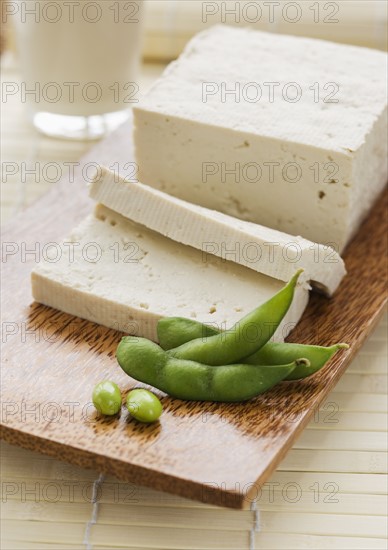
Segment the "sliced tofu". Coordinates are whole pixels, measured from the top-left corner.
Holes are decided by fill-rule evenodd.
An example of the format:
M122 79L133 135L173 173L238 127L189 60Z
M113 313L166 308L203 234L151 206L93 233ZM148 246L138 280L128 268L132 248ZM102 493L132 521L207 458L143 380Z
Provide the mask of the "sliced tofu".
M156 325L158 320L165 316L182 316L227 329L255 307L267 300L284 285L283 281L265 275L248 268L212 255L204 256L199 250L176 242L127 219L102 205L98 205L94 214L85 219L63 242L59 259L57 248L53 252L53 262L49 256L32 271L32 293L36 301L68 313L120 331L145 337L157 341ZM299 320L308 302L309 286L305 283L298 284L292 306L275 335L276 341L282 341Z
M346 272L343 260L332 248L314 243L298 236L294 236L259 225L243 221L216 211L192 204L140 183L129 182L103 167L90 186L90 197L131 220L141 224L177 242L191 246L202 252L202 261L211 255L248 267L253 270L281 281L288 281L297 268L303 267L306 272L301 276L325 294L330 295L335 291Z

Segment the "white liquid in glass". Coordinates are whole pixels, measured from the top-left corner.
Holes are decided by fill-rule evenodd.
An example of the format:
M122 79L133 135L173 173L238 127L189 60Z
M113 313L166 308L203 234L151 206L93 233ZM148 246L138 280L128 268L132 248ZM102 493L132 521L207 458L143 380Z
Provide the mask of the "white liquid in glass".
M138 99L138 85L136 81L140 56L142 21L142 1L127 2L108 0L71 2L43 0L32 2L19 0L19 12L14 15L22 73L21 94L35 125L46 134L75 138L96 138L118 124L128 116L128 110Z

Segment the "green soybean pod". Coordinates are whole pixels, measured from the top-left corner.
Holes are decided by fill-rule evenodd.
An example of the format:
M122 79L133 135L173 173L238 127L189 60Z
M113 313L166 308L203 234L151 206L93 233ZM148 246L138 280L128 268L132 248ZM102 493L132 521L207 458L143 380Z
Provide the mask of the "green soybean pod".
M213 336L208 337L205 342L202 338L197 338L169 351L171 355L177 358L196 361L208 365L225 365L239 361L260 349L273 335L289 308L292 302L297 281L304 269L300 269L281 290L266 302L251 312L229 329ZM247 332L253 328L257 336L247 338Z
M290 362L302 356L309 360L310 365L299 365L285 380L294 380L306 378L318 371L333 357L335 353L341 349L349 349L349 345L345 343L339 343L328 347L290 343L281 343L271 342L262 347L258 352L244 359L244 362L255 365L265 364L269 366L276 365L278 361Z
M290 343L269 342L255 353L243 359L244 363L270 366L289 363L303 357L309 360L310 365L300 364L285 380L294 380L306 378L318 371L333 357L335 353L341 349L348 349L349 345L345 343L339 343L328 347ZM178 317L162 318L163 323L159 330L159 323L158 326L158 335L161 347L168 350L170 346L177 345L181 345L187 342L192 338L204 338L219 333L217 329L194 320Z
M92 398L93 403L96 409L101 413L105 415L114 415L118 413L121 407L122 402L121 399L121 393L118 386L112 381L107 380L99 383L95 386L93 391Z
M159 320L157 326L157 332L159 343L164 350L170 350L195 339L200 338L204 340L208 337L218 334L220 331L215 328L191 319L189 319L182 317L166 317Z
M163 408L159 399L151 392L145 389L134 389L129 392L127 397L126 404L128 410L133 417L140 422L149 423L155 422L161 416Z
M248 400L268 390L289 375L299 364L308 364L307 359L300 359L289 364L271 367L241 364L222 366L211 366L192 361L177 359L171 356L154 343L142 338L126 336L121 341L118 347L116 355L119 365L128 375L137 380L151 385L173 397L186 400L226 402L240 402Z

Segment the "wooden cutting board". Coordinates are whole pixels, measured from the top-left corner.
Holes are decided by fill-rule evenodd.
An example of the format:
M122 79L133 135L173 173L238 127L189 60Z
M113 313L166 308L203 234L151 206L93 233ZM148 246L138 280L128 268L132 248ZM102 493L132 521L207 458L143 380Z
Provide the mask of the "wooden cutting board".
M119 369L114 358L115 349L121 337L119 333L32 302L29 278L32 267L47 243L60 241L92 208L83 174L91 174L93 162L129 173L125 163L132 162L131 123L127 123L94 149L81 161L73 180L64 179L39 201L8 224L3 233L2 284L2 358L1 373L2 395L1 436L10 443L51 455L78 465L109 473L124 481L129 481L205 502L235 508L248 507L258 493L260 485L269 477L324 398L336 383L378 320L386 302L387 192L382 196L345 254L348 273L335 297L330 300L314 294L301 322L291 335L289 340L327 345L340 341L351 343L351 349L340 353L321 371L313 377L300 382L283 383L261 397L244 404L216 404L185 402L162 396L165 410L159 424L141 425L122 412L119 418L99 418L90 402L92 387L103 378L115 379L124 394L136 384Z

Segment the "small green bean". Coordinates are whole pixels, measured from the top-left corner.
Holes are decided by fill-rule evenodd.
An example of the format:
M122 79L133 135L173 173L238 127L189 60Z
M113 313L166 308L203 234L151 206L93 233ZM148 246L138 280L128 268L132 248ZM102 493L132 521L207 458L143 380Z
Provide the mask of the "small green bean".
M293 380L305 378L313 374L322 368L333 356L339 349L349 349L348 344L342 343L336 344L328 347L298 344L294 343L287 343L268 342L262 348L252 355L243 359L244 363L258 365L276 365L289 363L303 357L309 360L310 366L302 364L293 370L286 380ZM196 338L205 338L221 332L214 327L205 325L197 321L179 317L162 318L158 324L158 337L162 348L167 350L171 347L176 347Z
M294 369L303 364L310 364L306 359L300 359L289 364L271 367L242 364L222 366L211 366L192 361L175 358L160 348L157 344L142 338L127 336L121 340L116 355L119 365L129 376L137 380L151 385L174 397L185 400L231 402L239 402L248 400L266 391L291 374Z
M122 402L121 397L121 393L118 386L114 382L106 380L108 381L103 381L97 384L94 388L92 396L92 400L95 407L99 412L105 415L114 415L118 413L121 407Z
M155 422L161 416L163 408L159 399L150 391L143 389L135 389L130 391L127 397L126 404L131 415L137 420L141 422L148 423Z
M230 329L205 339L197 338L169 351L170 354L176 358L196 361L208 365L225 365L239 361L260 349L273 335L289 308L292 302L296 285L302 270L301 268L282 289L265 303L261 305L243 318Z

